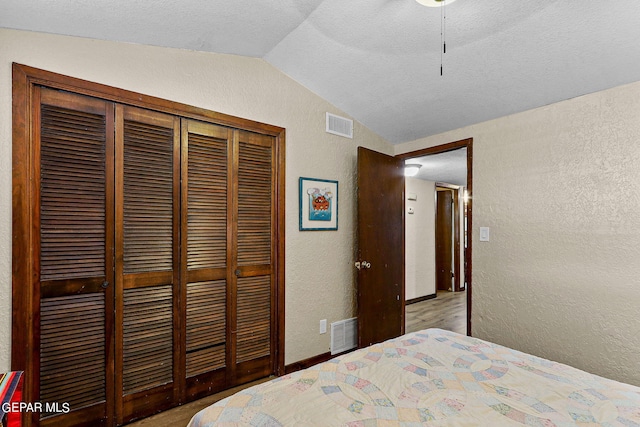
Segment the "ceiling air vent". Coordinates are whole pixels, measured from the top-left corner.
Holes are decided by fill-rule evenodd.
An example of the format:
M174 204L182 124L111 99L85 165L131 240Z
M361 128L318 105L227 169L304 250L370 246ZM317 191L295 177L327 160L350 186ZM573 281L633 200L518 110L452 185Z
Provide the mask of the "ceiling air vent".
M326 132L329 133L353 139L353 120L334 115L327 112L326 115Z

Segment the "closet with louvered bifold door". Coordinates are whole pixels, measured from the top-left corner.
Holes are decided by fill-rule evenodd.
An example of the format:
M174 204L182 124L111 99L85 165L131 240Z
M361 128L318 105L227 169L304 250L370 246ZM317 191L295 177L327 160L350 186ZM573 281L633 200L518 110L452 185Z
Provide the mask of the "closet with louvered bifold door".
M187 212L187 221L183 222L183 275L186 286L186 358L187 392L190 397L197 397L208 393L212 385L217 389L246 382L269 375L273 361L273 346L271 324L274 317L273 287L274 203L272 195L274 187L274 138L193 120L182 120L183 143L182 192L183 210Z
M40 163L40 305L39 400L47 402L69 403L69 414L41 413L40 425L113 425L172 406L181 398L178 390L181 313L179 307L180 119L173 116L42 88L39 107Z
M117 426L225 389L276 373L277 325L276 271L277 235L278 139L274 136L93 97L37 86L32 93L30 148L34 160L30 184L33 232L31 251L34 255L33 300L29 308L34 337L30 345L25 394L30 401L68 403L69 411L35 413L25 417L29 425L54 426Z

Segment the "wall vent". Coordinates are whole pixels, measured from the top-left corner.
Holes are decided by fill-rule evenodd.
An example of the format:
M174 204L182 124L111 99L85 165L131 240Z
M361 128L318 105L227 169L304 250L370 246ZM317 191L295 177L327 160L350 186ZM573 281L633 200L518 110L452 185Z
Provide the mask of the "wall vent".
M338 116L332 114L327 112L326 115L326 132L329 133L353 139L353 120Z
M331 323L331 354L334 355L357 347L357 319L356 317Z

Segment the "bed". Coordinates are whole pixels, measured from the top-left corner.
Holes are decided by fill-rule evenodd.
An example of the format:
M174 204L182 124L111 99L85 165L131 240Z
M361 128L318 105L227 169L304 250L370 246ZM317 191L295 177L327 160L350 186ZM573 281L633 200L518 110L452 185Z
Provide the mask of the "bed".
M408 427L425 425L442 426L606 426L640 427L640 388L593 375L572 367L533 356L478 339L438 329L427 329L349 353L307 369L283 376L241 391L198 412L189 423L189 427L238 426L404 426Z

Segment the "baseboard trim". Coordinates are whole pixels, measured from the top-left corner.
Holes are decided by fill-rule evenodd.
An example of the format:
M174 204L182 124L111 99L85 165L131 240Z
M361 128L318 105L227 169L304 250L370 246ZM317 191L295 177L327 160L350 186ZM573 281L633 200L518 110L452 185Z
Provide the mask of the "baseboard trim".
M357 349L352 349L344 352L333 355L329 352L314 356L285 366L285 374L289 374L294 372L299 371L330 360L334 358L350 352Z
M330 360L332 357L330 352L329 352L311 357L285 366L285 374L287 374L308 368L317 364Z
M434 294L427 295L420 297L415 298L407 300L406 299L405 305L409 305L420 302L436 298L437 294L434 293Z

